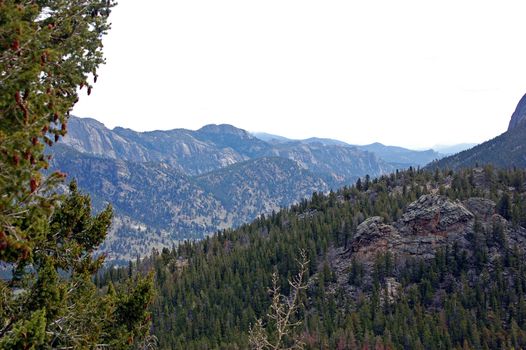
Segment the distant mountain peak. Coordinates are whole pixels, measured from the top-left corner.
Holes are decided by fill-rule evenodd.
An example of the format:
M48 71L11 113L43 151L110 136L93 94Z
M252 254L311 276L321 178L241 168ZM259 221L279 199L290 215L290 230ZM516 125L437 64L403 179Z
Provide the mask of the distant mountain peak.
M508 131L514 129L521 124L526 121L526 93L519 102L513 114L509 124Z
M266 142L273 143L281 143L293 141L294 140L285 137L268 133L262 132L252 132L252 135L261 140Z
M106 129L108 128L101 122L93 118L86 117L82 118L75 116L71 115L73 116L70 116L69 121L71 123L81 123L85 125L91 125L89 126Z
M312 137L301 141L310 144L320 144L326 146L350 146L350 145L342 141L326 138Z
M245 130L241 129L229 124L208 124L197 130L199 132L211 134L231 134L248 138L253 138L255 137Z

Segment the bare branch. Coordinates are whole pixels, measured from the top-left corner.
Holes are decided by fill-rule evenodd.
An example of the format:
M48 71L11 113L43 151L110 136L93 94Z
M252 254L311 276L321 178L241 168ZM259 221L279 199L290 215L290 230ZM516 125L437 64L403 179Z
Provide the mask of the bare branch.
M275 271L272 276L272 287L268 290L273 300L266 318L275 322L275 333L269 336L269 330L265 328L262 319L258 319L255 324L249 331L249 343L251 348L255 350L286 350L303 349L305 345L298 337L294 337L294 332L295 328L301 325L302 321L293 321L293 316L296 315L300 305L299 300L301 291L307 288L304 278L308 271L308 264L307 255L303 249L300 253L300 260L297 260L299 268L298 274L288 281L291 287L291 291L288 298L281 294L278 282L278 276ZM292 345L287 346L287 339L291 339Z

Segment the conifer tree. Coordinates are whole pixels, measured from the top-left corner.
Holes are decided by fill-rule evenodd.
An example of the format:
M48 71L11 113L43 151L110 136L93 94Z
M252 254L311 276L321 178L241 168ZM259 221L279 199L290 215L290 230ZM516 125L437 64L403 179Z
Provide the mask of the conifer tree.
M105 237L111 221L112 209L108 207L96 216L92 216L89 196L80 194L75 183L71 183L68 194L59 194L58 186L66 175L59 172L44 175L49 163L49 156L44 153L46 144L49 148L67 133L68 114L78 99L77 92L82 89L90 95L93 83L97 81L97 67L104 62L102 54L102 38L109 29L108 17L114 4L113 0L2 0L0 4L0 260L3 269L12 269L11 277L0 281L0 349L72 348L79 349L101 347L130 348L144 344L148 331L149 316L146 310L152 296L152 279L136 277L134 282L100 293L92 282L92 275L103 263L103 257L94 258L93 253Z

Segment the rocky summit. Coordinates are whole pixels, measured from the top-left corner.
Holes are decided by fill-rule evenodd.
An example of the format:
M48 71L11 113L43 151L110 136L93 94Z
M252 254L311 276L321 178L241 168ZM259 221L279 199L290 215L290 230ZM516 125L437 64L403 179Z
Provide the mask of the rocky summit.
M512 116L509 124L508 131L510 131L518 126L523 123L526 119L526 96L525 94L519 102Z
M479 228L489 231L496 225L502 225L503 233L508 239L508 244L526 248L526 230L521 227L515 227L495 211L496 205L493 201L482 198L470 198L464 201L453 201L442 195L429 194L421 196L418 200L409 205L401 218L392 224L385 224L383 218L378 216L371 217L359 225L348 250L345 254L371 266L374 264L376 256L380 253L390 253L398 261L416 258L430 259L435 257L437 251L442 248L455 245L459 248L469 250L471 245L470 240L475 234L475 221Z

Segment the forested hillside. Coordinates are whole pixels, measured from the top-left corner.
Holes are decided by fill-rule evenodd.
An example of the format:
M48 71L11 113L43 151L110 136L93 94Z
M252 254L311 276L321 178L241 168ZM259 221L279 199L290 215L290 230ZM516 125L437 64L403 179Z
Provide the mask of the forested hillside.
M517 349L526 347L526 171L496 170L486 167L465 170L455 173L448 170L432 172L409 170L358 183L327 195L315 194L311 199L233 230L227 230L197 243L186 243L174 249L164 249L126 269L111 269L97 276L97 284L102 285L140 271L154 270L158 296L152 310L155 335L160 339L160 349L248 349L249 328L261 317L271 340L275 335L275 324L266 316L271 300L268 292L273 271L277 271L282 293L288 295L291 289L287 280L297 273L300 251L304 249L309 260L306 287L299 295L299 309L292 319L299 322L295 333L308 349Z
M523 123L514 128L490 140L470 149L429 164L427 168L431 169L436 168L442 168L457 169L473 167L479 165L491 164L495 166L504 168L513 166L522 168L526 167L526 123Z

